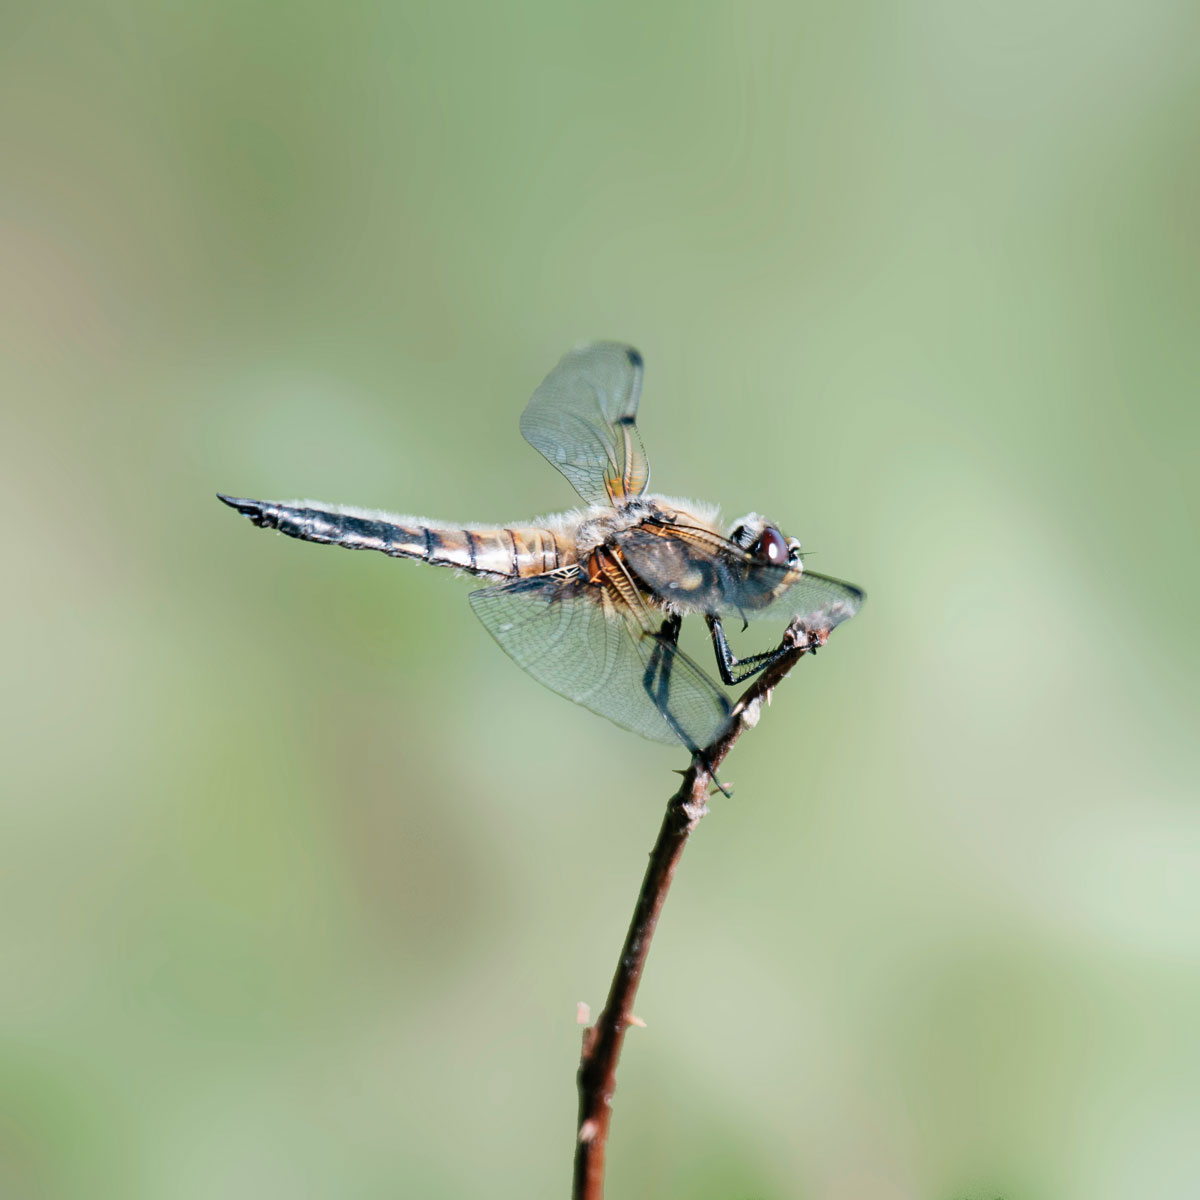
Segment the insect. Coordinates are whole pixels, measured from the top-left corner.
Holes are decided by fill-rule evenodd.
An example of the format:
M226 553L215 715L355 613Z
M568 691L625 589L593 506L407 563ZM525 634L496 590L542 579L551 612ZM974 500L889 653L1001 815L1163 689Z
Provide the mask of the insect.
M526 524L465 526L313 502L271 502L218 496L257 525L297 538L416 559L497 581L469 595L472 610L507 654L541 684L624 727L655 741L683 745L696 755L727 729L733 709L725 691L677 644L684 616L700 615L707 623L721 680L732 687L771 665L792 643L738 660L730 649L722 621L773 620L821 637L857 612L865 596L856 586L804 570L799 543L757 514L749 514L722 533L715 507L648 493L649 467L636 426L644 363L636 349L619 343L593 343L568 352L533 394L520 419L521 434L569 481L586 506Z

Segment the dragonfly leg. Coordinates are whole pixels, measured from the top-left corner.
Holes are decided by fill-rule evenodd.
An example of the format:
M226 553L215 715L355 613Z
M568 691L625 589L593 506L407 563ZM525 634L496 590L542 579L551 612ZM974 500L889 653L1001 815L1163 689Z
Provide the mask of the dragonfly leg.
M715 651L718 669L723 682L729 686L735 686L752 677L773 664L793 647L787 639L776 649L752 655L742 659L735 657L730 648L720 618L714 614L706 617Z
M676 614L665 618L657 635L659 642L667 644L673 647L677 645L682 623L682 618Z
M643 677L643 685L658 709L676 734L693 753L697 751L671 712L669 702L670 679L673 662L673 650L677 644L682 621L678 615L665 618L657 633L653 634L654 647L649 657Z
M701 763L720 792L727 797L732 795L731 789L717 778L716 771L703 748L695 745L671 712L669 696L671 672L683 618L676 615L664 619L659 631L653 635L655 645L644 673L643 684L666 721L688 749Z

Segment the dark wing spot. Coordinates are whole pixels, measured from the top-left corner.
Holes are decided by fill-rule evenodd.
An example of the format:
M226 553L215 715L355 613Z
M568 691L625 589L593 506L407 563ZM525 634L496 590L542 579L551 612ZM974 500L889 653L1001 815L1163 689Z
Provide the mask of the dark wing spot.
M642 368L644 364L643 358L639 351L631 347L627 347L626 352L628 360L635 368Z

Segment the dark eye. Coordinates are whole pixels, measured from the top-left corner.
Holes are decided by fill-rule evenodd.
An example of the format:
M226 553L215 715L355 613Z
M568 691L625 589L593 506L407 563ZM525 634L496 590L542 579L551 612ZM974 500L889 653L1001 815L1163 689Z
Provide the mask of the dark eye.
M774 565L783 565L788 561L789 549L786 541L780 532L772 526L766 526L751 551L756 557L765 562Z

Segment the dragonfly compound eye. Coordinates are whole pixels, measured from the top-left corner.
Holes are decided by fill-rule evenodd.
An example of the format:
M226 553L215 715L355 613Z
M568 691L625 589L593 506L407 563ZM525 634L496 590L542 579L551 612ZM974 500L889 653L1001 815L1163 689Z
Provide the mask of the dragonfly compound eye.
M779 530L772 526L766 526L762 532L752 551L755 556L767 563L781 566L788 562L789 555L789 548L787 542Z

